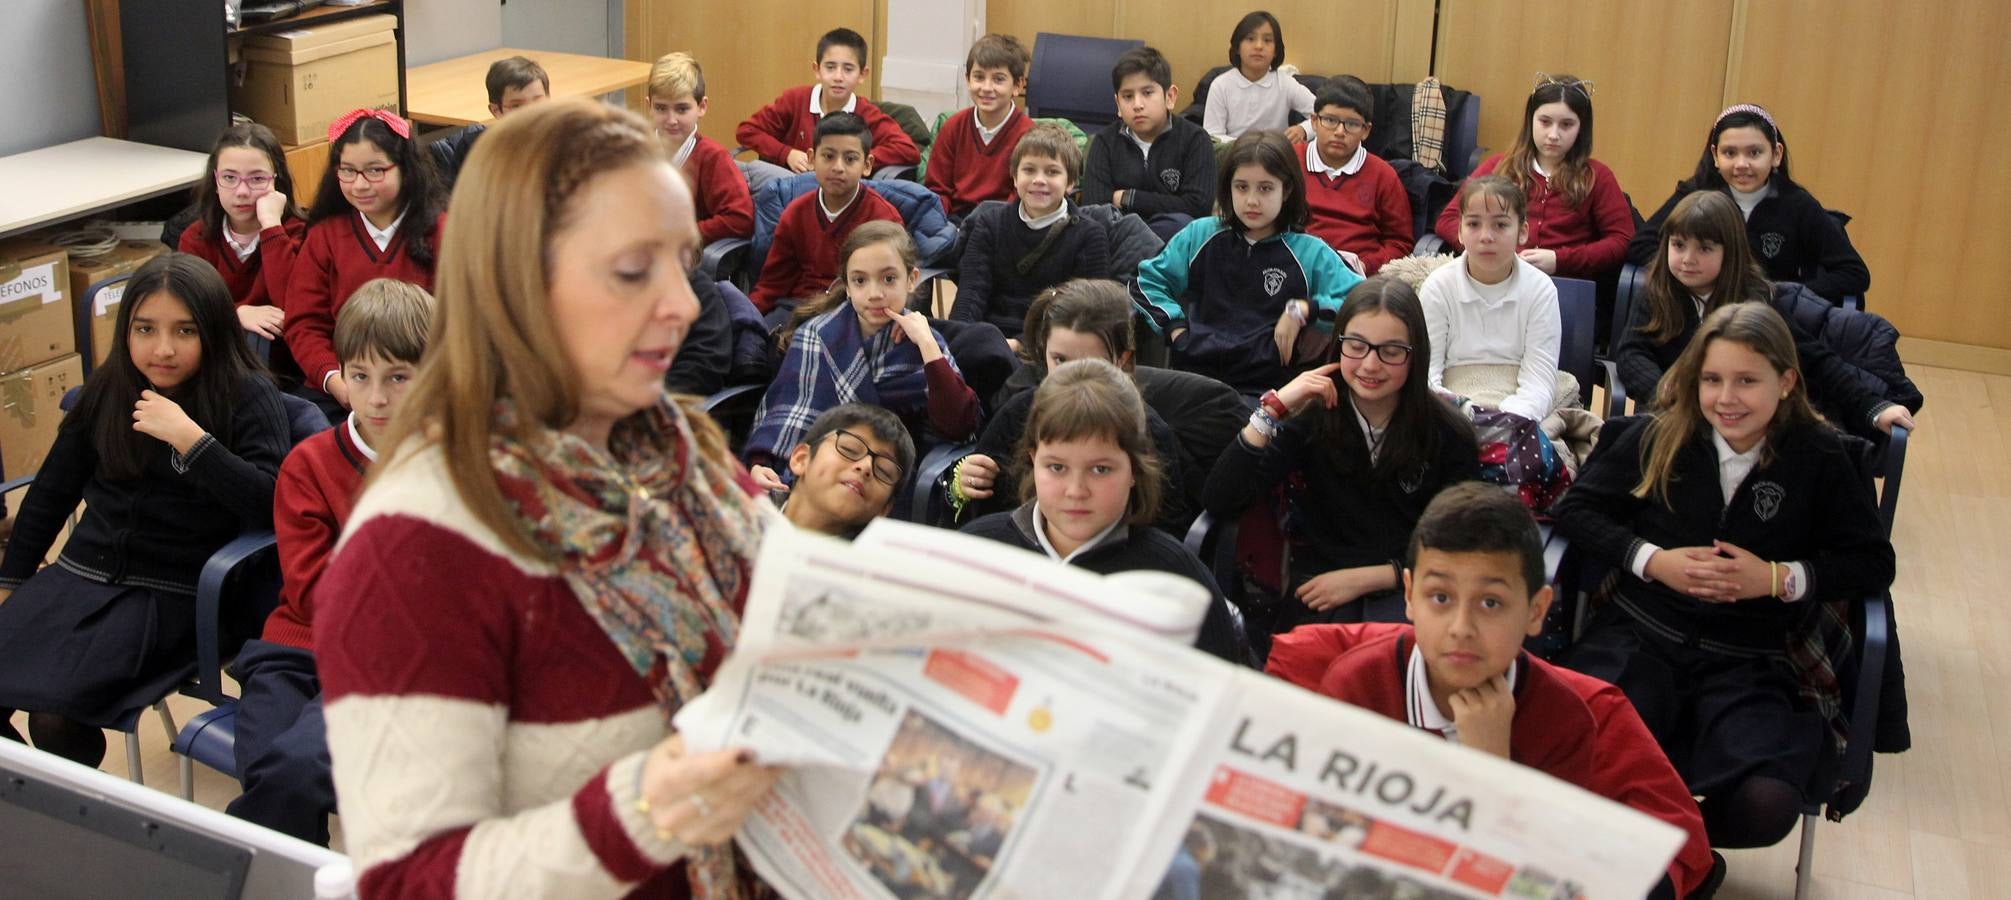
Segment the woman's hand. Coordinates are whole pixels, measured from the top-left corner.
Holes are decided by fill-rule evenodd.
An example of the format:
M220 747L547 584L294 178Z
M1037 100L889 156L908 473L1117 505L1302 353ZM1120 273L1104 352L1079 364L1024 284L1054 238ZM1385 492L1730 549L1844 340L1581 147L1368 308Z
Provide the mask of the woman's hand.
M236 311L242 328L248 332L260 335L270 340L277 340L281 336L284 319L284 311L277 306L265 305L251 306L239 306Z
M998 463L987 455L974 453L965 457L958 469L958 478L962 493L966 498L974 500L984 500L993 496L994 489L1000 470Z
M1555 250L1539 249L1524 249L1519 252L1519 258L1547 274L1556 275L1557 256Z
M1879 430L1887 434L1891 433L1892 428L1895 424L1904 427L1910 431L1915 430L1916 426L1910 411L1902 406L1894 405L1886 408L1879 413L1874 421L1874 426Z
M133 415L135 431L154 437L170 445L178 453L186 454L205 433L178 404L150 389L142 392L140 400L136 402Z
M1278 397L1293 416L1297 416L1316 401L1328 410L1338 406L1340 388L1333 375L1339 370L1341 363L1333 362L1302 373L1277 391Z
M927 317L919 311L909 310L892 315L892 321L901 331L894 337L897 342L903 339L914 343L920 352L921 358L925 364L942 357L942 351L936 341Z
M261 230L281 225L288 200L287 195L275 189L257 199L255 211Z
M1386 565L1334 570L1320 574L1301 585L1295 592L1296 597L1310 609L1322 612L1352 602L1369 593L1389 587L1392 570Z
M749 468L750 477L756 485L765 491L787 493L790 487L780 479L776 471L767 466L755 465Z
M751 751L730 749L698 754L686 754L680 735L672 735L650 750L641 775L640 803L661 838L694 847L713 846L730 840L755 806L771 789L784 772L781 768L756 765Z

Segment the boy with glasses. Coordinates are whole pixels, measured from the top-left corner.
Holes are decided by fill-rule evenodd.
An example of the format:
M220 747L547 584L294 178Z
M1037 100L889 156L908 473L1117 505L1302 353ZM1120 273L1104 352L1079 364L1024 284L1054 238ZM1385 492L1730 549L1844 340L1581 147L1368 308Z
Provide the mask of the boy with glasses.
M1414 225L1408 194L1392 166L1362 146L1373 127L1374 101L1366 85L1352 76L1333 77L1316 95L1312 124L1316 138L1304 147L1309 219L1306 230L1332 246L1352 268L1364 275L1373 275L1388 261L1410 254L1414 241Z
M783 516L799 528L851 539L875 518L890 512L895 492L915 463L915 448L911 437L898 417L881 407L851 402L825 411L814 420L801 443L797 444L787 459L795 480L782 507Z

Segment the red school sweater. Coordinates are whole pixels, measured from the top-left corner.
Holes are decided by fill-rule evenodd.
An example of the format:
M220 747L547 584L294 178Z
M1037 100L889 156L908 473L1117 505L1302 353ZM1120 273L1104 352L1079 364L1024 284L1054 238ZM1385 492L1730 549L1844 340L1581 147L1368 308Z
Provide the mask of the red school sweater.
M1511 737L1511 758L1515 761L1683 829L1688 837L1667 870L1679 896L1685 896L1705 881L1713 866L1708 839L1694 798L1623 692L1606 682L1552 665L1525 652L1520 654ZM1265 671L1293 684L1400 721L1408 721L1406 669L1416 640L1409 624L1306 625L1276 637Z
M825 217L820 201L821 191L814 189L790 202L780 217L751 300L764 314L772 310L779 300L808 298L826 292L837 275L837 250L854 228L866 222L879 220L902 223L900 213L887 201L862 183L858 195L835 220Z
M751 238L754 230L754 208L746 180L728 151L716 141L699 134L682 170L692 187L701 242L708 243L725 238Z
M1357 254L1363 262L1366 275L1374 275L1387 262L1410 254L1415 241L1409 196L1392 166L1373 153L1365 153L1363 166L1354 174L1335 177L1313 171L1302 155L1301 164L1306 177L1309 218L1306 230L1338 251L1345 250Z
M295 261L286 296L284 338L311 387L320 389L327 375L340 367L332 346L335 316L350 295L365 282L382 277L405 281L432 290L433 267L415 262L405 250L413 222L402 223L386 248L380 251L364 228L361 213L335 216L310 226ZM428 242L437 255L445 219L444 212L434 221Z
M274 529L282 579L279 604L266 621L261 639L312 652L312 596L353 509L371 456L355 440L352 416L302 442L291 451L279 469L274 494Z
M1015 194L1011 158L1014 148L1034 123L1023 107L1016 105L1009 118L988 145L978 135L976 107L966 108L947 119L934 140L924 178L924 184L941 199L947 212L953 215L963 215L985 200L1012 201Z
M762 160L786 167L789 150L810 151L816 125L822 114L810 110L811 85L787 89L774 101L756 112L738 126L735 137L742 146L755 150ZM856 96L854 112L863 118L872 135L873 169L893 165L914 165L921 159L919 150L901 127L869 100Z
M1537 177L1528 199L1529 238L1523 249L1548 249L1557 252L1557 276L1594 279L1621 266L1635 229L1629 205L1611 169L1595 159L1587 161L1593 173L1593 184L1582 205L1571 207L1562 195L1551 190L1547 180ZM1452 252L1463 249L1458 237L1460 214L1456 200L1442 209L1434 229ZM1485 160L1468 178L1492 174L1505 157L1498 153Z
M279 306L284 309L283 301L299 244L306 230L304 220L288 219L278 226L260 231L258 246L250 256L241 260L222 235L208 236L206 223L200 220L191 224L178 238L177 250L208 261L225 280L236 306Z

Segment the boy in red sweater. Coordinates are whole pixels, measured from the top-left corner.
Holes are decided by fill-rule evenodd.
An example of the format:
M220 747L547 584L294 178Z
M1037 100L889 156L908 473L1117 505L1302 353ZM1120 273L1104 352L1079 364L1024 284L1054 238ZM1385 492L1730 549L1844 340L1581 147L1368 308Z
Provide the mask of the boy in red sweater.
M379 278L361 286L337 314L333 343L354 409L345 420L297 445L281 465L274 493L274 527L282 578L281 603L267 619L261 638L248 641L231 668L243 691L237 712L234 752L244 792L226 808L233 815L313 843L328 845L327 815L335 808L312 639L313 593L356 501L367 468L375 461L392 419L423 354L435 303L424 289L403 281Z
M1011 35L987 34L972 45L966 60L967 85L974 105L951 116L939 130L929 152L923 184L940 197L951 219L959 221L985 199L1010 201L1014 195L1009 157L1021 138L1033 125L1031 117L1016 104L1015 97L1025 89L1030 57L1021 43Z
M821 118L841 111L861 116L872 131L872 143L881 149L874 165L914 165L921 157L918 149L902 128L870 101L858 96L855 90L869 72L867 43L860 33L842 27L826 33L818 42L813 70L817 83L784 91L777 99L742 122L735 133L740 145L755 150L763 161L799 174L812 168L813 134Z
M1409 625L1385 623L1307 625L1275 638L1266 671L1298 685L1441 735L1448 740L1534 768L1683 829L1689 837L1652 897L1686 897L1712 888L1719 875L1696 802L1624 694L1610 684L1549 664L1522 651L1523 637L1539 633L1553 594L1545 584L1541 540L1534 519L1513 496L1483 482L1467 482L1444 489L1427 507L1414 530L1410 546L1411 567L1402 574Z
M818 190L795 198L782 212L751 300L764 315L783 309L793 309L801 299L828 291L837 273L836 251L853 229L866 221L883 220L902 224L900 213L882 197L863 186L862 180L875 155L874 139L862 117L848 113L832 113L816 123L815 158Z
M1332 78L1315 97L1313 122L1316 138L1304 149L1309 219L1305 229L1334 248L1350 266L1365 275L1374 275L1385 262L1410 254L1415 241L1413 219L1408 194L1391 165L1362 146L1373 127L1374 100L1365 84L1349 75Z
M658 134L673 151L672 161L691 185L701 242L708 243L724 238L751 238L754 227L754 210L748 184L729 152L715 141L698 133L698 123L708 110L704 78L700 67L691 55L677 51L660 58L651 69L647 91L648 110Z

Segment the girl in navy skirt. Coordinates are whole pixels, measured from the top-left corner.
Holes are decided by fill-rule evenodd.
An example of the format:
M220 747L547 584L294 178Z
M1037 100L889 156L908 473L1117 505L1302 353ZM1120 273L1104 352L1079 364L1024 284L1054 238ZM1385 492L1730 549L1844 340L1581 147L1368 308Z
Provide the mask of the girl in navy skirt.
M102 729L160 698L193 673L195 584L209 555L245 530L271 528L275 475L291 441L282 399L249 351L227 286L211 266L191 254L167 253L146 263L130 279L107 360L87 380L20 509L0 570L0 737L21 740L10 719L16 710L29 710L29 730L37 747L94 767L105 753ZM80 500L86 509L54 565L40 566Z
M1625 692L1699 801L1711 843L1721 847L1767 846L1784 838L1800 816L1804 790L1824 745L1824 718L1800 698L1800 683L1788 659L1790 641L1808 627L1824 602L1872 594L1890 586L1896 565L1869 486L1840 432L1821 420L1808 401L1788 324L1770 305L1736 302L1707 315L1692 342L1660 383L1655 416L1610 419L1575 483L1553 508L1558 528L1589 553L1620 570L1614 591L1567 659L1571 667L1613 683Z

